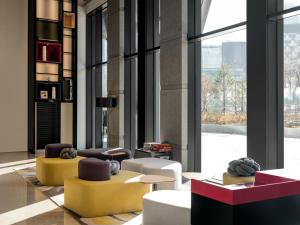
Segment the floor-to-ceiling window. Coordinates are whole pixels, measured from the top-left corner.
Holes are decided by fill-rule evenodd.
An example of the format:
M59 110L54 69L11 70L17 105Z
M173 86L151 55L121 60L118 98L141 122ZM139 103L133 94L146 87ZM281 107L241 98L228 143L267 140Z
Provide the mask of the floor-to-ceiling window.
M279 127L283 130L283 136L278 138L283 139L284 157L284 168L290 168L297 167L300 162L300 153L299 149L300 141L300 15L300 2L295 0L277 0L276 4L276 8L270 15L269 21L276 23L277 29L277 46L278 74L279 92L280 93L278 97L280 103L282 101L279 109L282 113L283 127Z
M105 3L87 15L87 69L86 87L87 95L87 147L98 147L106 148L108 143L107 136L108 121L107 118L107 108L100 108L96 107L96 97L107 97L107 38L107 4Z
M206 0L200 1L195 0L190 7L189 16L194 22L189 24L189 57L195 60L194 64L190 64L189 69L190 82L189 89L193 91L193 99L192 103L196 106L190 106L189 110L194 111L194 119L189 121L197 124L193 126L192 132L199 133L194 138L194 156L190 159L194 161L194 167L203 172L221 172L225 171L230 161L247 155L247 91L246 34L246 0L232 0L228 1L218 0Z
M159 74L160 70L159 63L159 0L140 1L134 0L125 0L125 52L124 56L125 76L124 84L125 86L125 148L135 149L143 146L144 141L159 141L159 109L160 83Z
M145 123L145 141L152 142L154 141L159 142L160 140L160 0L150 0L146 2L146 34L145 38L146 42L145 48L146 52L145 59L145 65L146 77L145 82L146 86L146 90Z
M125 122L125 133L125 138L124 136L125 144L125 148L131 149L133 150L137 148L137 67L138 59L137 55L138 49L138 37L137 0L125 0L125 8L124 6L125 14L125 24L124 31L125 29L124 63L124 76L125 104L125 116L124 114Z

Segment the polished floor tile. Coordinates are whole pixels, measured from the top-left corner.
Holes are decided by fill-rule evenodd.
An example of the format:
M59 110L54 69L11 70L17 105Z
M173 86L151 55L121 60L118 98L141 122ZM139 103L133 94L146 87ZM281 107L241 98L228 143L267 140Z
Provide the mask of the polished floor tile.
M25 181L22 176L16 173L14 169L20 169L35 166L34 157L27 154L11 153L0 153L1 162L0 165L0 225L7 225L15 224L20 225L71 225L84 224L79 222L76 216L66 210L61 208L31 184Z
M5 163L17 161L29 159L31 159L35 158L35 155L33 154L31 154L27 152L15 152L11 153L0 153L0 163Z

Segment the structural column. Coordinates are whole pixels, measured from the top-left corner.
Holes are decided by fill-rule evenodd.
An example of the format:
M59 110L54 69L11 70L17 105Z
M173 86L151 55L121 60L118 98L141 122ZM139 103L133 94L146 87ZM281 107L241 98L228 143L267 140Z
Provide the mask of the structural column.
M278 72L276 54L280 53L276 51L276 41L277 34L276 27L276 23L269 23L267 17L267 12L277 7L277 1L273 0L252 0L247 2L247 86L248 94L247 107L248 113L247 118L248 122L247 129L247 145L248 155L260 163L263 169L283 168L283 119L282 114L283 106L283 88L282 83L277 76L277 70Z
M108 3L108 55L107 72L108 96L117 97L117 101L118 103L116 108L108 108L108 147L124 147L124 56L123 58L124 52L124 0L109 0Z
M161 87L161 141L168 141L173 145L174 149L173 156L175 160L182 162L183 168L185 171L187 167L187 110L188 106L187 95L188 80L187 53L187 0L161 0L161 13L160 54L160 65L161 71L160 75Z

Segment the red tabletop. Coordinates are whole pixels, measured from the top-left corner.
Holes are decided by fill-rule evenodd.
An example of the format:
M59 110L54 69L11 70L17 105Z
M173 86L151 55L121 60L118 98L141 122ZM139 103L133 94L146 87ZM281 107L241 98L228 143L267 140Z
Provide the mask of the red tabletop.
M206 181L203 181L192 179L192 193L200 195L206 197L231 205L236 205L254 202L273 199L294 195L300 195L300 180L297 180L278 176L261 172L257 172L255 176L255 184L249 184L227 185L226 186L220 185Z

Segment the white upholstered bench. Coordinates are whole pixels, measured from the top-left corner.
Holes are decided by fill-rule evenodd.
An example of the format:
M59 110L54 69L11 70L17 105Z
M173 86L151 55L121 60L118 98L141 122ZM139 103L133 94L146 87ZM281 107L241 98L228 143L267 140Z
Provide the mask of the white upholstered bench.
M143 225L191 225L191 192L187 191L163 190L162 191L158 191L147 193L143 198Z

